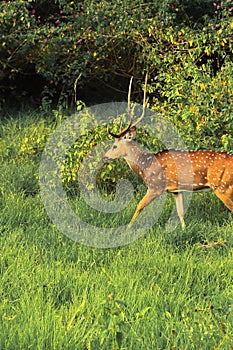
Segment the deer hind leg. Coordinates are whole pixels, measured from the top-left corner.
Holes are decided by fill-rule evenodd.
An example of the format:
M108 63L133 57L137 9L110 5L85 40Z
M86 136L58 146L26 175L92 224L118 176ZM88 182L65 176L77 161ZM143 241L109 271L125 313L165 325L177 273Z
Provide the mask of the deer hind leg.
M181 192L177 193L174 193L176 202L176 206L178 215L181 223L182 229L186 228L185 227L184 214L184 202L183 193Z
M224 191L221 189L217 188L214 192L217 196L218 198L222 200L222 201L226 206L229 209L233 212L233 186L229 186L228 188L224 189Z
M132 218L131 219L130 223L134 222L134 221L142 210L143 210L145 206L146 206L155 198L162 194L163 190L161 190L157 192L152 191L148 190L144 197L142 199L138 204L135 212Z

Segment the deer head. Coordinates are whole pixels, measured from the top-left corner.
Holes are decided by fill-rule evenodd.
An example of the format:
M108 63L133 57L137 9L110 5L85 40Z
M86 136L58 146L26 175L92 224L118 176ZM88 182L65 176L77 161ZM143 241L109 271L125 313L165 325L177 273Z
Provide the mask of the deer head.
M136 134L136 130L134 129L130 129L132 130L127 131L123 136L117 137L113 145L110 149L105 155L104 157L104 161L107 161L111 159L124 158L128 158L131 152L133 151L131 145L132 147L132 141L134 138Z

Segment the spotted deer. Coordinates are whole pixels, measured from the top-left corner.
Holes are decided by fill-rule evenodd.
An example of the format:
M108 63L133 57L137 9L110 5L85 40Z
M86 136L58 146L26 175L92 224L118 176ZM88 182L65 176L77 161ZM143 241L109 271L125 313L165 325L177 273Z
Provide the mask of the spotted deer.
M184 205L183 194L186 190L195 192L208 189L212 190L233 213L233 154L222 152L206 150L193 151L179 150L166 150L156 153L146 152L137 145L133 140L135 133L135 128L145 115L147 102L146 95L146 79L144 89L143 108L141 117L134 123L130 100L132 80L131 78L128 95L128 112L130 119L129 125L117 134L109 132L116 139L110 150L108 150L104 157L105 161L118 158L124 158L130 167L145 183L148 189L145 195L139 203L133 216L130 222L132 223L143 209L146 206L153 200L165 191L173 193L175 197L177 211L182 227L185 228L184 213Z

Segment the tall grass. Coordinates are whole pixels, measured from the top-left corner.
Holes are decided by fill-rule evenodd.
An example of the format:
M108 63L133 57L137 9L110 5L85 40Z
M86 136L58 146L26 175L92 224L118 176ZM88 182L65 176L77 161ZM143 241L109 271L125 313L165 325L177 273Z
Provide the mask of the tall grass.
M233 349L233 239L232 235L233 225L232 215L214 195L208 193L194 195L186 217L187 228L183 231L178 226L172 233L165 233L164 226L169 207L159 222L144 236L127 246L111 249L98 249L80 245L68 239L51 223L41 202L38 184L38 170L40 158L32 154L25 157L20 157L20 150L25 136L36 130L39 138L44 133L49 133L49 123L41 116L36 118L33 112L2 120L0 128L0 157L1 161L0 184L0 237L1 241L0 270L1 279L0 290L0 349L8 350L43 349L91 350L142 349ZM135 201L128 210L133 214Z

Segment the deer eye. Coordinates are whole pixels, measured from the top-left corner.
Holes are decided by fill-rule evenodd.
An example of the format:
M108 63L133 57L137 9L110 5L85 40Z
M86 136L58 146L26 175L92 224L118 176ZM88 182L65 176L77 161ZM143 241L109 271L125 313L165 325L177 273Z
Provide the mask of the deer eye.
M115 145L113 145L113 149L116 149L118 147Z

